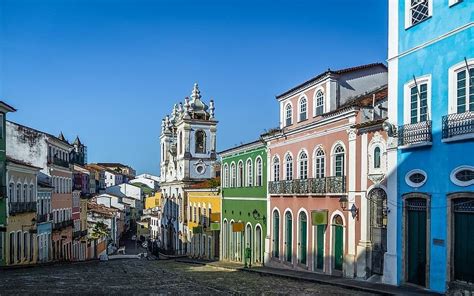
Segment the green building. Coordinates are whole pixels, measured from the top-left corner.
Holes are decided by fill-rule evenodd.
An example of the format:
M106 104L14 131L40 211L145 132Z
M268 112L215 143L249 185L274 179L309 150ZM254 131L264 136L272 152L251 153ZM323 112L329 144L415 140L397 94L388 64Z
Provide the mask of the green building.
M239 262L244 262L246 249L250 247L250 259L252 264L262 264L264 259L267 212L267 176L266 172L267 166L267 157L265 144L260 141L255 141L221 152L222 162L222 180L221 184L222 190L222 201L221 260Z
M6 255L5 252L6 248L5 243L5 238L7 219L7 208L6 167L6 114L9 112L15 112L16 110L12 107L0 100L0 167L0 266L5 265L5 259Z

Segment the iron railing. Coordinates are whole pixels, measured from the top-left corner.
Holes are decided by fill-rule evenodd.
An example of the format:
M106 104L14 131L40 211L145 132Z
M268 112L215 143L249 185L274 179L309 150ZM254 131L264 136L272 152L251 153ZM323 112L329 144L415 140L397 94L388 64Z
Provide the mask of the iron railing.
M451 114L443 116L442 121L442 138L445 139L451 138L457 136L465 135L474 133L474 111L466 111L468 112L461 113Z
M53 230L57 230L72 226L73 226L74 223L73 220L64 220L66 221L58 222L54 223L53 226Z
M300 179L277 181L269 181L269 194L314 194L339 193L346 193L346 180L345 176L338 177L334 176L332 177L318 178Z
M73 234L73 238L80 238L85 236L89 233L88 232L87 230L82 230L80 231L74 231Z
M50 213L45 213L47 214L38 214L37 217L37 223L40 223L49 222L47 221L51 220Z
M431 121L425 121L412 124L408 124L401 126L399 126L398 131L398 145L400 146L411 145L415 144L428 143L432 141L432 126Z
M57 157L53 157L52 159L53 160L49 162L53 164L67 168L69 168L69 162L64 160Z
M36 209L37 205L36 202L10 202L9 205L9 213L12 214L22 213L29 212L36 212L37 208Z

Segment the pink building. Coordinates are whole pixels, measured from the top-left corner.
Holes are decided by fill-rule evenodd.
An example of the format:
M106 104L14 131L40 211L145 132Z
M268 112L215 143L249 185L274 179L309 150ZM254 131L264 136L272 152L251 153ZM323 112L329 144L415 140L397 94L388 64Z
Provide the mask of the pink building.
M267 248L267 265L277 267L355 277L367 278L373 274L383 274L383 255L385 251L386 197L384 188L385 172L385 133L382 129L382 124L387 115L387 68L382 64L371 64L337 71L329 70L276 97L280 105L280 127L262 136L268 143L268 175L270 180L268 190L268 214L269 220ZM370 223L371 217L378 223Z

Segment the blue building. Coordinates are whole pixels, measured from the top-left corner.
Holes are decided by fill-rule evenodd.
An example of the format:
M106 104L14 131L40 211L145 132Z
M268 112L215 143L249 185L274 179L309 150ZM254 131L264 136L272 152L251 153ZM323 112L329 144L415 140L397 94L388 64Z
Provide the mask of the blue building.
M474 249L472 242L474 235L474 2L469 0L390 0L389 5L389 119L384 126L391 136L387 151L389 171L388 191L388 250L385 256L384 282L394 284L410 283L438 292L459 289L474 289Z

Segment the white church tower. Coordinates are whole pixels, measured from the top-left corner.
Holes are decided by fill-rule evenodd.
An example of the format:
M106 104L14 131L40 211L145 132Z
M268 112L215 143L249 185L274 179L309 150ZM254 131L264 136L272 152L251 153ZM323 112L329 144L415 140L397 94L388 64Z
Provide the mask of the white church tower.
M163 119L160 139L161 155L160 165L161 177L161 188L163 200L162 206L163 212L162 224L164 228L161 234L160 244L163 249L176 254L184 254L188 251L186 234L188 233L186 224L189 211L187 199L184 193L184 189L195 183L215 177L214 165L216 161L216 127L217 123L214 113L215 109L213 100L209 100L209 106L202 101L197 82L193 89L190 99L186 98L184 103L175 104L170 115L168 115Z

